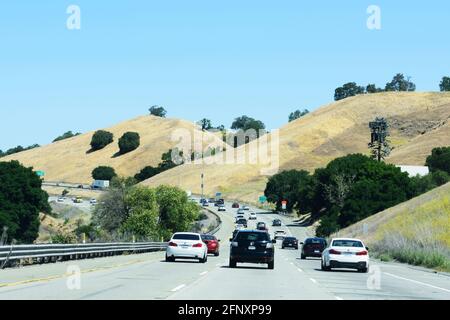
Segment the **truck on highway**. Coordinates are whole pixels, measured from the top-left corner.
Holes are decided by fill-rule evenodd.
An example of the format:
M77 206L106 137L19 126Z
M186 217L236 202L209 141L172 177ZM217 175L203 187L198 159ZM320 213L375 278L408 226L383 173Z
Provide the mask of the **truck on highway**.
M106 180L94 180L94 181L92 185L92 189L104 189L109 188L110 184L110 181Z

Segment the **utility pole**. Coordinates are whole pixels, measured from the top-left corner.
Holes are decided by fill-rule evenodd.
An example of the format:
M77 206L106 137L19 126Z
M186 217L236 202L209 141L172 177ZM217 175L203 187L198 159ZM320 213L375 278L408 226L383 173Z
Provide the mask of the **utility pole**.
M201 183L202 195L201 199L204 199L204 173L202 173L201 176Z

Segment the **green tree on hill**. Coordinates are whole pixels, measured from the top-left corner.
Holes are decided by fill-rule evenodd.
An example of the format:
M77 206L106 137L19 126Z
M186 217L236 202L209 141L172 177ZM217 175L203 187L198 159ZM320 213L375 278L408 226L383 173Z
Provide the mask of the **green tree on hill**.
M350 97L365 93L365 88L361 86L359 86L354 82L350 82L345 84L341 87L338 87L335 91L334 99L337 101L345 99L349 97Z
M151 106L153 107L149 108L149 111L151 115L164 118L166 117L167 111L166 112L165 108L158 106Z
M126 132L119 140L119 144L120 154L125 154L134 150L138 148L140 144L140 137L138 133L136 132Z
M307 109L302 110L304 111L297 110L291 113L290 112L289 118L289 122L291 122L304 116L308 114L309 112L309 110Z
M114 177L118 176L117 175L115 171L114 168L107 166L99 166L92 171L92 176L94 180L100 180L111 181Z
M450 91L450 77L443 77L441 82L440 85L440 90L441 92Z
M72 131L68 131L69 132L65 132L63 135L59 136L52 141L55 142L71 138L82 134L78 132L79 133L73 133Z
M102 130L97 130L92 137L90 145L91 145L91 149L92 151L96 151L102 149L108 145L109 144L113 142L113 134L110 132Z
M387 83L385 89L385 91L415 91L416 89L416 85L412 82L410 81L409 76L406 80L404 75L399 73L395 75L391 82Z
M431 155L427 157L426 162L426 164L429 168L431 172L442 171L448 173L446 174L450 174L450 147L437 147L439 148L434 148Z
M0 162L0 231L6 226L9 243L13 238L20 243L29 244L33 243L37 239L40 224L39 217L40 212L47 213L51 213L51 209L48 203L48 194L41 189L42 181L31 168L27 168L23 166L17 161Z

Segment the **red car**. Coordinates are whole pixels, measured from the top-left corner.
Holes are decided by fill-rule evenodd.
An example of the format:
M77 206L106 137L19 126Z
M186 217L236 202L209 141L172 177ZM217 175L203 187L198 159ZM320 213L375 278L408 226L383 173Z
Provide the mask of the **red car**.
M220 240L218 240L215 236L211 235L202 235L202 240L207 246L208 250L208 254L214 254L215 256L219 256L220 252Z
M239 203L233 203L232 206L232 208L240 208L240 207Z

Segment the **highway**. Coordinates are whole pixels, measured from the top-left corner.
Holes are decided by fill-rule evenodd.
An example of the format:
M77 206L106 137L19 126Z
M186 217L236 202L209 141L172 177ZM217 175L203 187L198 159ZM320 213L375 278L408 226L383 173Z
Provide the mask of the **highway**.
M234 229L234 218L236 210L231 208L231 204L227 203L227 212L220 214L223 224L217 235L221 242L221 253L219 257L210 256L206 264L189 261L170 263L164 262L164 252L73 261L11 269L0 270L0 300L42 300L94 300L98 299L119 300L313 300L418 299L450 299L450 275L396 263L384 263L373 260L370 272L365 274L350 270L344 270L325 272L320 270L320 259L300 260L300 250L282 250L279 242L276 247L275 262L275 270L268 270L266 265L239 264L237 269L228 269L229 247L229 239ZM275 230L284 230L303 241L308 235L308 229L297 225L288 217L267 213L255 208L250 209L258 214L258 220L268 223L271 233ZM81 278L68 277L67 271L77 269L81 271ZM283 227L271 228L271 223L274 218L282 219ZM254 228L257 222L249 221L249 228ZM214 206L209 208L218 212Z

